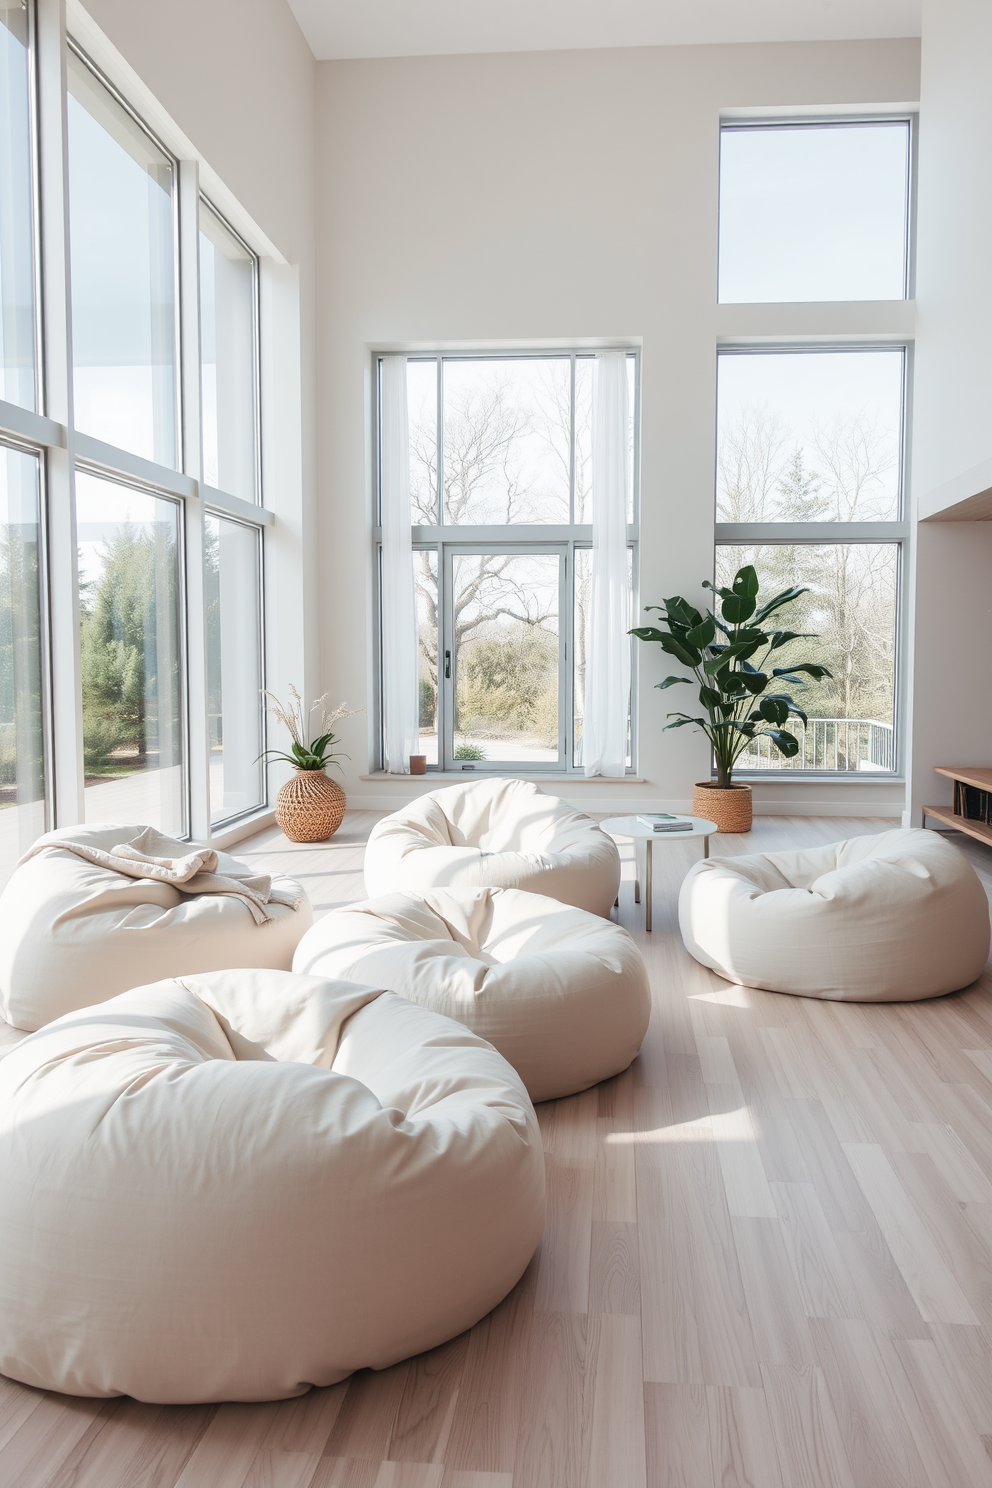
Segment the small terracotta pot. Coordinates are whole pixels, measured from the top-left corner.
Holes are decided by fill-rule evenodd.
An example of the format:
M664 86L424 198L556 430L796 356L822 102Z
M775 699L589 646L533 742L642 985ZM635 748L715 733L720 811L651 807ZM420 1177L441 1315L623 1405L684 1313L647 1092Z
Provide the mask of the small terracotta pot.
M301 770L281 786L276 799L275 816L277 823L287 837L294 842L322 841L332 836L341 824L346 806L346 796L342 787L322 770Z
M714 782L696 782L692 803L692 815L713 821L721 833L744 833L751 830L753 814L752 788L746 784L733 784L729 787L720 787Z
M413 754L410 757L410 775L425 775L427 766L427 755Z

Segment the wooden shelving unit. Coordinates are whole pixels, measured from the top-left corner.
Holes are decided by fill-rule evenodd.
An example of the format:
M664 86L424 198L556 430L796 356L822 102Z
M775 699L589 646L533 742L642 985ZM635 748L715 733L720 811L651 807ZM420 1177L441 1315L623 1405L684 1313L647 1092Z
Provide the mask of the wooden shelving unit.
M924 806L923 811L924 825L928 816L948 826L965 833L992 847L992 824L960 814L954 807L936 806ZM948 778L955 782L955 806L959 804L959 798L963 793L958 790L957 786L968 787L992 796L992 768L970 767L937 767L935 772Z

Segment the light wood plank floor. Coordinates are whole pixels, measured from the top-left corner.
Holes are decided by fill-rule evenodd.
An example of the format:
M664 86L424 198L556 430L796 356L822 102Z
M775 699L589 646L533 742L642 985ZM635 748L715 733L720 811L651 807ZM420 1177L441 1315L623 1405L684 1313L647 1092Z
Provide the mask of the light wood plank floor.
M280 1405L167 1408L49 1396L0 1379L0 1483L5 1488L585 1488L967 1488L992 1482L992 979L934 1003L879 1007L843 1006L739 990L696 965L681 947L675 915L678 883L699 847L673 840L655 852L655 932L648 937L633 901L631 847L627 843L620 917L645 951L654 989L654 1018L641 1055L629 1071L593 1090L539 1109L547 1153L550 1222L541 1249L512 1295L469 1333L426 1355ZM331 844L296 848L271 831L238 851L301 876L319 912L360 897L362 847L374 815L353 811ZM716 853L824 843L891 824L860 820L763 818L750 836L716 840ZM992 853L962 841L987 886L992 886Z

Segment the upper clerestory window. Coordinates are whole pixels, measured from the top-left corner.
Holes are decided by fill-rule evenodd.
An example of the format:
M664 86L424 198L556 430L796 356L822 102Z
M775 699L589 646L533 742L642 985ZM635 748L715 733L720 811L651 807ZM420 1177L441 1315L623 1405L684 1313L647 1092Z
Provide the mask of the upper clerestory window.
M910 186L911 126L908 119L722 126L720 158L719 301L743 303L896 300L907 296Z

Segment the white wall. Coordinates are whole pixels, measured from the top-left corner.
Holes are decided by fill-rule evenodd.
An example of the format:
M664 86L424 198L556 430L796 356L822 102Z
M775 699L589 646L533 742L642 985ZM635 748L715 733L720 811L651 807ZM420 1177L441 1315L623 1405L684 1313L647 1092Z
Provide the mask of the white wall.
M371 596L370 527L369 348L530 342L567 344L580 338L638 338L642 345L641 601L681 592L701 598L700 581L712 571L714 471L718 121L722 110L904 105L918 97L919 48L913 41L659 48L322 63L318 71L319 429L322 682L335 696L370 705L374 673L367 638ZM567 794L594 809L688 803L693 781L709 775L706 743L688 731L661 735L668 700L651 685L663 674L659 655L641 649L638 762L645 786L576 781ZM761 785L758 809L897 812L903 803L900 786ZM410 779L366 781L370 742L362 719L345 728L352 761L346 782L353 804L387 806L419 789Z
M982 469L992 457L992 302L992 134L988 119L989 78L992 73L992 9L987 0L925 0L921 78L917 294L918 308L912 489L925 514L935 508L932 492L965 472ZM924 803L950 803L950 783L932 774L934 765L992 765L992 522L925 522L918 527L911 780L911 805L915 822ZM970 494L963 485L954 498Z

